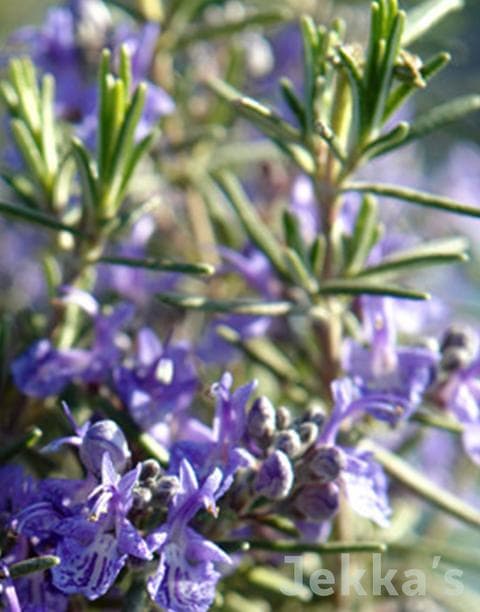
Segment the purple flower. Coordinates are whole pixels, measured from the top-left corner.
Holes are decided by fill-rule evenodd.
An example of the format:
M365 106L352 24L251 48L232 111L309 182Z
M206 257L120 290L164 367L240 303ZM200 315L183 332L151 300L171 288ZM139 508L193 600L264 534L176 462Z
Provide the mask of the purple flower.
M102 469L102 482L90 493L89 500L93 502L91 519L104 521L102 527L106 530L113 528L118 542L118 547L121 552L134 556L140 559L147 560L151 558L151 553L143 540L127 517L132 507L134 499L134 488L138 482L141 469L141 463L122 477L117 473L108 452L103 454Z
M79 537L78 532L71 536L63 539L58 546L56 551L62 562L52 570L53 584L62 592L66 594L80 593L91 600L95 599L106 593L112 585L126 561L128 555L119 553L117 541L114 535L110 533L105 533L98 530L98 533L92 533L89 538Z
M396 340L397 331L394 316L394 302L391 298L362 297L365 334L370 342L370 348L366 348L354 341L348 339L344 347L343 366L347 373L357 379L363 395L370 398L373 402L375 398L397 406L404 416L408 416L421 401L425 392L431 381L439 356L435 351L421 347L406 347L398 346Z
M28 538L34 538L40 544L47 542L56 542L58 538L70 532L72 525L76 525L81 517L86 518L88 513L85 501L93 486L91 480L46 479L39 484L37 496L15 514L11 522L12 529L19 534ZM93 525L89 524L88 528L93 530Z
M76 377L77 373L87 368L89 360L87 352L83 350L71 349L61 351L54 348L49 340L43 339L36 342L13 362L11 367L14 380L16 385L24 394L34 397L45 397L58 394Z
M358 514L373 521L382 527L387 527L389 523L389 518L391 511L387 495L388 482L382 469L373 459L372 455L367 452L347 451L347 463L341 474L341 484L351 508Z
M200 486L193 469L187 460L183 460L179 468L180 489L173 501L165 524L148 538L152 550L158 551L159 561L155 573L149 578L147 588L152 599L169 612L205 612L213 602L217 582L221 576L216 567L219 563L231 563L229 556L213 543L205 538L187 525L201 508L206 508L210 513L215 514L216 501L223 478L220 469L214 469Z
M143 430L150 432L162 445L169 446L172 440L179 436L188 418L186 410L190 405L198 384L196 372L192 362L189 348L186 343L167 343L164 347L151 328L143 328L138 332L136 353L132 363L118 368L115 374L115 386L133 418Z
M41 553L52 551L36 550L34 544L44 534L50 535L51 521L37 520L40 514L46 515L46 509L36 511L42 499L41 485L25 474L20 466L11 465L0 468L0 488L2 492L0 503L0 527L3 533L16 533L15 540L11 536L3 541L3 556L0 565L5 578L0 581L0 598L6 606L6 610L30 612L55 609L64 612L67 606L67 598L52 586L49 573L38 573L15 579L14 584L9 578L8 566L34 556L36 552ZM51 506L47 503L50 520L52 517ZM29 514L30 524L26 519ZM45 523L49 524L47 529ZM36 523L37 528L33 528Z
M89 421L78 427L66 403L62 402L63 412L75 434L54 440L41 450L45 453L52 452L58 452L63 445L67 444L78 448L82 462L90 473L97 476L101 473L101 469L104 453L108 452L116 470L123 472L132 457L124 434L115 422L111 420L100 420L93 424Z
M270 499L275 500L285 499L290 494L294 479L294 472L290 461L286 454L279 450L276 450L270 454L260 467L255 484L255 488L258 493Z
M51 610L55 610L55 612L66 612L69 604L67 596L56 589L52 583L50 574L38 572L20 579L15 580L16 589L21 606L21 612L47 612Z
M118 473L109 453L104 451L101 464L100 482L91 474L84 480L48 479L41 482L34 495L28 498L9 521L9 527L17 533L17 546L26 546L25 552L31 545L38 554L54 554L60 557L62 563L51 570L51 583L47 580L43 597L80 593L90 599L97 599L111 587L130 555L142 562L151 559L152 555L145 541L129 518L135 500L135 488L139 483L142 464L123 475ZM34 587L26 582L23 587L26 594ZM100 437L100 446L110 447L104 438ZM57 609L64 609L62 598ZM113 443L114 455L118 447ZM94 448L96 454L100 449Z
M64 593L81 593L89 599L95 599L106 593L111 586L130 555L142 560L149 560L152 554L145 541L127 517L133 503L133 490L137 483L141 468L140 464L134 469L122 476L117 473L108 452L104 452L102 463L101 483L91 491L87 501L88 517L75 517L56 549L56 554L62 559L61 563L52 570L53 584Z
M360 397L358 389L350 379L343 379L332 382L332 394L334 401L334 407L321 432L315 445L303 456L297 469L298 484L292 500L293 517L305 537L310 537L315 533L325 535L326 531L320 526L335 515L339 506L339 496L342 491L351 508L360 515L371 520L384 527L389 523L390 509L387 496L387 480L380 466L374 462L371 453L339 445L336 440L340 427L346 422L352 422L367 414L386 421L395 420L395 406L385 402L373 401L368 397Z
M80 448L80 458L87 469L92 473L97 475L101 472L104 454L107 452L114 468L120 473L124 471L131 459L131 454L125 437L122 431L114 421L110 420L100 420L89 426L84 435L82 441Z
M176 471L185 457L192 464L201 478L206 476L213 468L219 467L223 475L223 481L221 489L222 494L229 488L238 469L253 464L254 459L250 452L244 448L244 438L246 431L246 405L249 398L256 385L256 380L237 388L232 394L231 389L234 380L229 372L223 374L219 382L211 386L211 393L217 398L212 430L201 430L201 437L183 442L181 441L174 445L171 452L171 470Z
M297 521L300 515L301 519L298 525L301 532L304 533L305 528L313 524L321 524L327 522L337 513L339 506L339 486L334 482L322 483L312 482L306 484L300 488L295 497L293 503Z
M98 383L107 379L121 355L116 343L119 330L132 314L132 307L127 304L118 305L109 315L102 314L97 303L91 295L76 289L68 289L62 302L75 304L83 309L94 319L94 339L90 349L55 349L48 339L43 339L37 342L14 361L11 368L16 385L27 395L35 397L45 397L60 393L71 381L80 380L90 383Z
M390 512L387 496L387 481L380 466L374 462L370 453L357 451L349 448L339 447L339 475L335 479L344 491L352 508L359 514L374 521L381 526L387 526ZM325 445L336 445L336 437L343 422L360 418L365 414L369 414L375 418L392 422L398 419L397 406L386 401L372 401L368 396L359 398L355 387L349 379L343 379L332 382L332 393L334 400L334 408L317 442L317 447Z

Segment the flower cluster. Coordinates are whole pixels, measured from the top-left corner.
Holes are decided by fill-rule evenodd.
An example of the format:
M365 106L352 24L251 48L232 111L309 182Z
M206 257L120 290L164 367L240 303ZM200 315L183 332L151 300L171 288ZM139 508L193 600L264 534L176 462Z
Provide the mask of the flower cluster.
M68 595L78 593L92 600L100 597L110 589L124 566L130 564L137 568L158 557L158 565L150 571L149 588L152 598L162 603L168 602L167 609L180 610L194 609L188 603L190 596L199 610L207 609L213 599L216 583L220 575L214 568L217 562L229 562L229 557L208 540L195 533L188 525L202 507L213 513L222 473L215 469L200 486L187 459L181 462L177 475L165 473L155 460L147 460L139 463L131 470L131 454L123 433L112 420L99 420L77 428L66 405L65 412L75 429L75 435L58 440L46 447L43 452L56 452L63 443L75 446L85 471L83 479L49 478L35 482L16 467L3 468L1 476L6 485L2 513L2 526L11 530L15 543L2 559L5 565L36 555L55 554L63 561L51 570L51 574L38 581L38 576L22 579L16 590L16 596L25 609L67 609ZM175 563L174 575L180 570L187 589L171 594L172 582L165 576L171 563ZM199 601L194 587L198 576L202 576L204 594ZM154 505L159 528L146 528Z

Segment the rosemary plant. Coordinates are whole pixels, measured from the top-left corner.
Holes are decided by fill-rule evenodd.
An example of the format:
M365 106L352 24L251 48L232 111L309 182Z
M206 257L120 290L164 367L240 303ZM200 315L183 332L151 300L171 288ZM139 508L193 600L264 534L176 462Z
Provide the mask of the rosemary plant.
M480 562L471 545L480 526L477 467L480 463L480 338L466 313L443 310L429 282L441 265L443 283L459 293L472 286L457 271L473 252L467 236L480 208L449 193L431 193L426 178L415 186L399 184L390 169L418 165L418 140L480 110L480 95L460 95L416 116L411 102L450 61L448 52L421 59L413 46L463 3L459 0L424 0L405 13L396 0L372 0L364 43L354 41L352 19L343 20L328 6L314 8L307 2L179 0L72 0L50 10L42 26L17 31L0 87L6 115L0 213L10 220L1 231L19 237L21 224L37 228L44 290L29 296L29 308L3 309L0 331L1 442L0 598L8 610L98 609L192 611L217 610L346 610L407 609L411 598L428 598L446 609L474 609L480 602L476 580ZM357 17L366 15L364 6L351 9Z

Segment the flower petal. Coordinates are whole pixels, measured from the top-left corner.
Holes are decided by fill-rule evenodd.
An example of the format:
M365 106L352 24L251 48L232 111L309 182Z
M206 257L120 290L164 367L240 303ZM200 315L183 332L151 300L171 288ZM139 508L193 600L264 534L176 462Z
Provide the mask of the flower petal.
M108 591L125 563L127 555L119 553L116 540L112 534L100 534L88 547L83 547L74 538L66 538L58 545L56 553L61 558L61 563L52 570L53 582L54 586L64 593L68 594L79 593L91 600L96 599Z

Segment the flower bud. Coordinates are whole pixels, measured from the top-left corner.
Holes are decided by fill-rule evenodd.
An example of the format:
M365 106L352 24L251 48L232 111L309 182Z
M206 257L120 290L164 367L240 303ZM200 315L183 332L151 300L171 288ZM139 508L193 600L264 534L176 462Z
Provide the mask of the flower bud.
M79 450L81 459L87 470L98 476L101 472L102 459L105 452L109 453L113 465L116 471L120 473L125 470L131 458L131 454L124 434L115 422L111 420L101 420L90 426L83 438L82 443Z
M138 511L144 510L151 502L153 497L151 489L147 487L139 486L134 489L133 494L133 508Z
M304 485L294 501L294 508L302 517L317 521L326 520L330 518L337 512L339 504L339 491L337 486L333 483L329 483L321 484L313 483Z
M309 421L299 424L297 429L301 442L304 447L308 447L314 443L318 439L319 429L316 423Z
M460 325L456 324L449 327L446 331L441 342L440 349L442 353L443 353L452 348L463 349L468 357L469 361L473 359L478 351L479 341L477 333L471 328L465 325Z
M326 418L326 413L323 407L317 404L314 404L308 408L305 412L302 417L302 422L312 422L316 424L321 430L325 422Z
M469 353L466 349L452 346L444 349L440 363L440 368L446 372L453 372L469 365L471 361L471 357Z
M275 408L267 397L261 396L255 400L247 417L247 431L251 438L257 442L261 447L265 447L269 445L276 428L276 417Z
M158 482L157 486L153 493L154 497L155 503L165 507L168 507L171 502L180 489L180 484L179 479L175 476L162 476Z
M346 461L344 453L337 447L333 446L320 446L314 450L314 452L309 462L310 471L315 475L317 482L324 483L330 482L336 479L339 475L342 469L344 469L346 465Z
M162 475L163 471L161 467L157 461L153 459L149 459L142 462L141 466L141 470L139 478L140 481L156 481Z
M281 406L277 408L276 415L276 425L278 430L282 430L286 429L291 426L292 419L290 411L286 406Z
M275 438L275 447L279 450L283 451L289 458L294 458L300 455L303 449L302 443L299 434L296 430L292 429L288 429L277 434Z
M259 471L256 479L255 488L257 492L272 500L278 500L283 499L288 496L292 487L294 479L294 472L290 460L281 450L277 450L270 454L263 463Z

